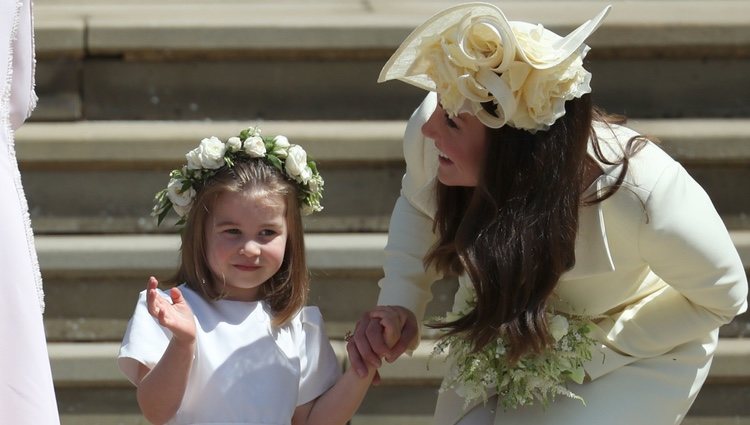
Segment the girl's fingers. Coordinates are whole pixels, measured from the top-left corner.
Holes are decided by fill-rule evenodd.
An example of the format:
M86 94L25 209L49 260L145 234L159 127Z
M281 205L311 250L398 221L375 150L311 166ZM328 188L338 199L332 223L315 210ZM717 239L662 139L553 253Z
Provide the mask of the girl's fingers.
M367 367L364 361L360 355L356 345L352 339L347 343L346 347L348 355L351 365L359 377L363 378L367 376Z
M170 292L170 296L173 304L183 303L184 301L183 295L179 289L175 287L176 288L171 288Z

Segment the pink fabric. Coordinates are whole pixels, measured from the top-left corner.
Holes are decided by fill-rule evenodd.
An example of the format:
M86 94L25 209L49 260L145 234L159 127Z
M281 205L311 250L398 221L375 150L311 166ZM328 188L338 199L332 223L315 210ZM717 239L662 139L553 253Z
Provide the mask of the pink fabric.
M0 319L0 423L19 425L54 425L59 423L42 318L41 280L28 215L28 208L22 186L14 149L13 132L28 116L36 103L33 88L34 60L33 29L30 0L0 0L0 122L0 233Z

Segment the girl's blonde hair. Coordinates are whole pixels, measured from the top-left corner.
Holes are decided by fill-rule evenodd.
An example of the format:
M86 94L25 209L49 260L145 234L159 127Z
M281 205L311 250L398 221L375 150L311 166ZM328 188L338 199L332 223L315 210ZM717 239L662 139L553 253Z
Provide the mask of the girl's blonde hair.
M248 159L221 170L202 187L198 188L194 203L187 217L181 236L181 256L180 267L169 283L178 284L184 282L189 287L209 300L221 299L223 295L217 277L213 276L209 267L206 250L205 229L213 207L219 196L225 193L236 193L251 191L265 197L279 196L285 203L285 216L288 232L284 256L280 269L266 282L260 286L260 295L271 307L273 314L273 325L278 326L285 324L305 305L309 288L309 276L306 264L303 227L302 223L297 186L285 178L282 173L261 158Z

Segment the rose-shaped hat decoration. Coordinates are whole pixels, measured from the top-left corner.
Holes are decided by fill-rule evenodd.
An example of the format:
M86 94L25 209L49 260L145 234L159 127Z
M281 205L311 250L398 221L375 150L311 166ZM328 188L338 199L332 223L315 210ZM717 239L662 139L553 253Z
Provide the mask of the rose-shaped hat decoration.
M466 3L440 12L415 29L405 40L382 69L378 82L397 79L429 91L437 91L442 106L452 117L464 111L475 115L485 125L494 129L507 125L533 132L547 129L565 113L564 102L590 92L590 73L583 68L582 61L589 48L583 43L599 25L612 7L607 6L594 18L586 22L563 38L540 25L508 21L500 9L490 3ZM481 104L486 102L493 102L496 106L496 114L488 113Z
M225 167L233 167L236 162L253 158L261 159L269 163L299 188L301 211L304 215L323 210L321 203L324 182L317 169L316 163L310 159L304 149L299 145L291 144L285 136L280 135L270 138L261 136L261 130L255 126L244 130L237 136L231 137L225 142L216 137L204 138L198 146L186 154L186 166L170 171L170 179L167 187L156 194L152 214L160 225L171 209L181 218L176 224L184 224L198 191L220 170Z

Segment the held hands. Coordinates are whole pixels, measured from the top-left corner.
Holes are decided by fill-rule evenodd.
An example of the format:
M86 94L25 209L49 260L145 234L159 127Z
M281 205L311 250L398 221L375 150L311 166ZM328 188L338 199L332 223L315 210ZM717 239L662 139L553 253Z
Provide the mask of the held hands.
M147 305L149 313L158 320L160 324L172 332L174 341L191 345L195 341L196 333L196 327L193 313L188 304L185 300L180 290L176 288L171 288L169 294L171 298L171 302L158 294L157 288L158 282L156 278L151 276L147 284Z
M371 367L378 368L382 365L381 359L385 358L388 362L394 362L412 344L417 335L418 327L415 315L409 310L400 306L377 306L372 310L365 313L357 323L353 337L347 344L347 350L350 361L357 374L363 377L367 375L367 369Z

